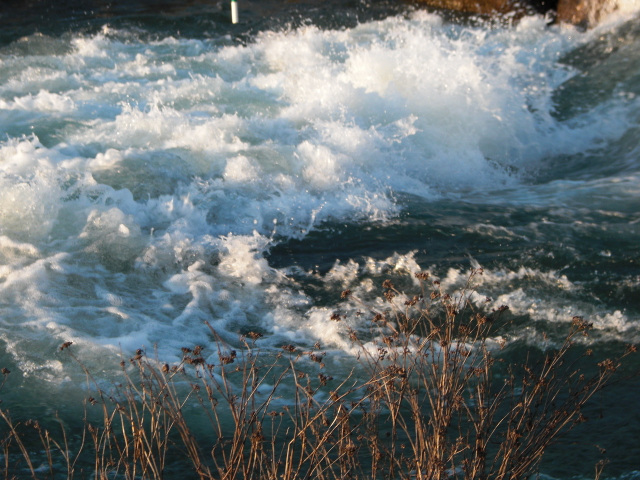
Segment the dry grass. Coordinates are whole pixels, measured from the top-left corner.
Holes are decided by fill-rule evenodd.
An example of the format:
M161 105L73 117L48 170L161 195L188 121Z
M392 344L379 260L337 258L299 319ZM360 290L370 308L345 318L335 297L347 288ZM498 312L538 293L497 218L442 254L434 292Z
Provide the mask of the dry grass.
M507 365L497 359L490 339L507 307L484 312L469 301L474 277L482 271L473 271L466 289L455 298L442 291L438 282L430 282L427 274L418 274L422 290L408 299L388 280L382 285L386 306L382 311L367 311L363 302L359 314L370 317L369 341L360 340L364 332L348 331L359 352L360 371L335 380L324 369L325 354L318 348L307 352L286 344L279 353L260 348L260 334L250 334L242 338L242 348L232 349L215 334L216 364L210 364L202 346L183 349L183 362L170 366L139 351L127 362L122 362L121 383L113 391L105 392L76 356L69 342L60 347L83 367L92 395L86 399L84 426L71 443L64 428L52 433L34 421L14 422L9 411L1 408L0 472L4 478L31 478L158 479L162 478L257 479L525 479L535 472L546 449L561 435L583 421L582 407L611 381L623 358L636 350L631 346L617 358L600 361L592 374L582 373L590 351L576 355L575 339L588 334L591 325L577 317L563 342L540 360ZM39 449L37 463L24 437L35 434ZM349 290L342 297L358 304ZM326 321L345 321L337 313ZM3 388L10 373L4 369Z

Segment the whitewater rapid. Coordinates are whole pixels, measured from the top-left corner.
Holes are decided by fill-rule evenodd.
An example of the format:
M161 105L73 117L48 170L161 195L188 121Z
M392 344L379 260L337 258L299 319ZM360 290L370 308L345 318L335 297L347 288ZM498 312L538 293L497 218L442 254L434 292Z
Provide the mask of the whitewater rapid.
M624 166L601 176L595 164L580 170L582 178L563 178L564 165L619 144L638 124L638 100L634 87L620 88L592 109L560 117L555 110L559 86L582 72L562 58L610 30L581 32L568 26L549 26L546 17L530 17L514 25L450 24L435 14L419 11L334 31L313 26L262 32L246 43L228 38L154 37L105 25L97 34L67 34L57 38L35 34L6 45L0 53L0 178L0 337L4 345L3 359L23 373L51 380L64 378L65 367L54 355L60 343L72 341L97 363L104 350L130 352L142 347L159 349L162 357L178 358L179 348L208 337L207 320L229 340L254 329L265 334L265 345L321 343L329 348L349 351L344 326L327 322L342 288L353 288L373 297L378 279L390 272L432 269L455 288L467 276L467 266L441 267L420 261L420 249L429 250L429 240L386 244L386 255L364 251L350 260L336 243L337 256L319 268L273 259L273 248L319 236L331 246L334 231L347 228L364 237L394 225L413 212L435 210L440 203L540 208L575 222L586 198L614 214L637 216L637 145L618 160ZM556 265L486 266L485 292L520 313L544 322L560 322L575 314L589 314L614 335L637 334L638 314L592 304L579 281L568 278L561 261ZM544 219L532 220L522 231L479 218L475 223L464 209L457 214L464 219L463 230L486 237L486 242L541 241Z

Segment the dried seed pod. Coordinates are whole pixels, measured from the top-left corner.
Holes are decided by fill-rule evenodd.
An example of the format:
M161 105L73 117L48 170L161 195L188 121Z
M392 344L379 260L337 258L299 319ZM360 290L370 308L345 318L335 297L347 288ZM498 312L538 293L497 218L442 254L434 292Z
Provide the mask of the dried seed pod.
M429 273L427 272L416 272L414 275L417 279L425 281L426 280L429 278Z

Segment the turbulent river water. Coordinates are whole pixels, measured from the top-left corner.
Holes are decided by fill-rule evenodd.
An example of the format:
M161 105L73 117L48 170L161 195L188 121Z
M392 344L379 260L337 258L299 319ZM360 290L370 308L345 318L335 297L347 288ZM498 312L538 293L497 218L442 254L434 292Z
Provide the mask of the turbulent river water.
M119 7L106 2L0 5L0 365L13 372L3 391L4 405L31 415L82 408L66 400L82 389L82 374L58 348L68 340L90 370L109 376L104 358L145 348L170 362L180 358L180 348L209 341L207 321L229 342L249 331L262 332L264 348L290 343L307 347L317 342L343 359L352 355L346 327L360 328L358 316L339 323L330 321L345 287L373 302L383 280L392 277L411 290L411 273L427 270L452 292L463 285L472 267L483 267L477 290L494 307L509 305L514 327L501 334L518 345L516 356L554 340L577 315L593 322L592 348L602 353L640 338L640 20L632 5L590 32L553 24L543 16L491 21L470 17L454 19L405 5L349 2L286 3L240 0L240 23L230 25L226 2L131 2ZM589 425L577 453L565 444L543 466L549 478L592 478L599 445L607 448L610 478L640 478L640 385L635 380L603 392L596 400L602 419Z

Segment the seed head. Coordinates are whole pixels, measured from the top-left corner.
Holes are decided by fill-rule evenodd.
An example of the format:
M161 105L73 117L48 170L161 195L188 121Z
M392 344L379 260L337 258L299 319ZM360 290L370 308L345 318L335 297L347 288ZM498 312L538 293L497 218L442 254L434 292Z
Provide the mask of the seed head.
M130 362L133 363L136 361L140 361L142 358L142 354L137 352L141 351L139 350L135 353L137 354L131 358L130 357Z
M614 362L610 359L606 359L597 364L602 370L611 372L615 371L617 367L616 366Z
M319 376L318 377L321 385L324 386L326 385L328 381L333 380L333 377L325 375L321 373L317 375Z
M312 353L309 354L309 358L313 361L317 363L322 363L324 356L327 353L325 352L324 352L320 354Z
M383 343L390 347L393 345L396 339L394 336L390 335L391 336L386 336L382 338Z
M413 306L419 302L420 298L418 295L416 295L410 300L405 301L405 305L409 306Z
M230 355L219 355L219 359L221 364L224 365L230 364L234 362L234 357L233 357Z
M356 445L352 442L350 441L345 447L345 452L348 456L352 456L356 453L357 449Z
M589 330L593 329L593 324L585 321L582 317L578 316L574 316L572 319L572 323L577 329L577 330L582 332L586 336Z
M417 279L425 281L426 280L429 278L429 273L427 272L416 272L414 275Z

